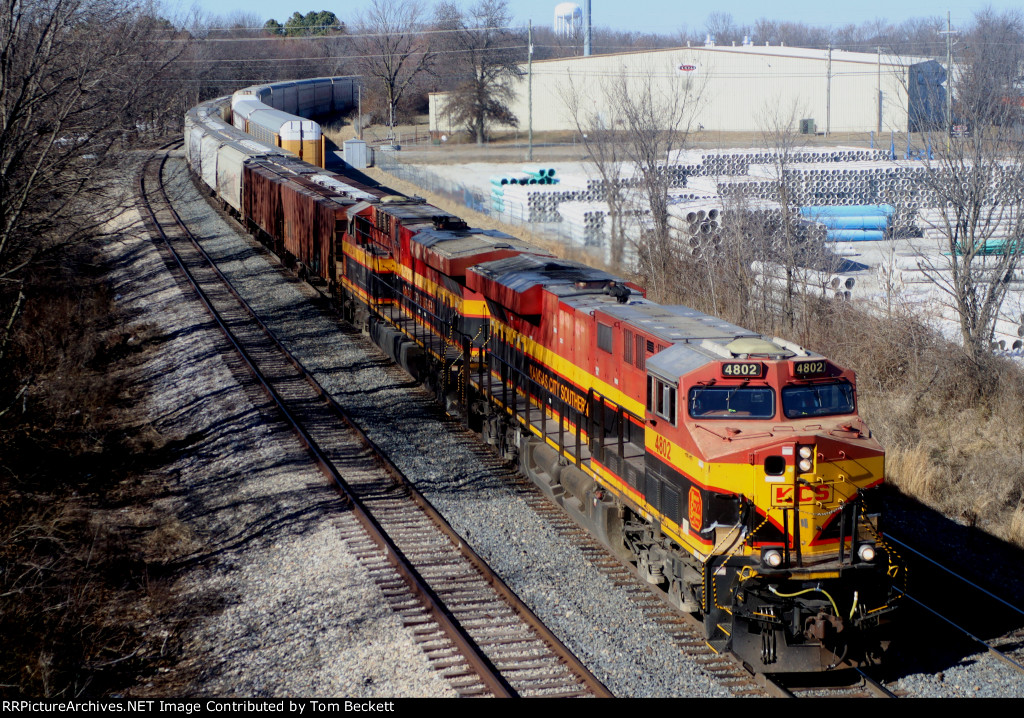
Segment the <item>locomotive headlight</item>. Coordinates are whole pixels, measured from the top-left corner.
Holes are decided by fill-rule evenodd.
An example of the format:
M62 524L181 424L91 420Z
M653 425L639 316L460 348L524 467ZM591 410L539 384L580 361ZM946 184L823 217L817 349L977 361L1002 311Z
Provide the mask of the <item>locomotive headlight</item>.
M876 550L874 544L862 544L858 550L858 555L861 560L865 562L871 562L875 560L876 556Z
M800 473L806 473L812 471L813 467L813 463L814 447L809 445L797 446L797 456L798 458L797 467Z
M770 549L762 552L762 563L766 566L772 568L777 568L781 566L783 561L783 557L781 552L775 549Z

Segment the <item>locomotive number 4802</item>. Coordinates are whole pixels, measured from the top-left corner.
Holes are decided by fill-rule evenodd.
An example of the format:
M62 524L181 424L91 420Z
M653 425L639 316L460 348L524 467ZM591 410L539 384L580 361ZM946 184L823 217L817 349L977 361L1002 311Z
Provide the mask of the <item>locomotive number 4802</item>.
M655 436L655 451L667 459L671 459L671 444L668 439L660 436Z
M729 377L760 378L763 374L763 364L756 362L731 362L722 365L722 376Z
M793 364L794 375L801 377L815 376L825 374L827 370L827 362L820 360L815 361L798 362Z

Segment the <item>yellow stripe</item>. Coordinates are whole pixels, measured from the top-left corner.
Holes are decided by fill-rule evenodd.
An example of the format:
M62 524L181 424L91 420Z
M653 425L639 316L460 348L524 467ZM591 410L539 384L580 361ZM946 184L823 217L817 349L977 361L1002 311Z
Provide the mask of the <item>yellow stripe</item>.
M454 294L445 287L422 274L413 272L412 268L402 264L397 264L395 271L405 282L435 299L446 303L463 316L471 318L489 318L489 313L485 300L479 299L465 299L460 295ZM467 292L473 292L467 288Z
M514 346L538 363L552 370L576 386L583 389L592 388L606 398L638 416L644 417L645 405L621 391L618 387L607 383L599 377L566 359L529 337L514 330L510 327L495 320L491 323L496 333L503 337L504 341Z
M344 253L365 267L375 272L393 273L395 270L395 260L389 256L384 257L371 253L355 244L346 242L344 245Z

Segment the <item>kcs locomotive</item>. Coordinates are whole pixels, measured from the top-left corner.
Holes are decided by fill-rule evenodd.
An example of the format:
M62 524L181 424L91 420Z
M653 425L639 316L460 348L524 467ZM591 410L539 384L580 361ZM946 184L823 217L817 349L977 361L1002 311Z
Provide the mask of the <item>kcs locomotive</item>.
M878 493L884 477L884 452L858 414L854 372L781 338L766 337L683 306L662 306L646 299L642 289L604 271L557 257L501 232L470 228L465 221L424 201L361 185L343 176L301 162L280 149L260 146L231 125L226 97L194 108L186 119L186 153L195 172L253 233L336 301L348 319L365 328L388 355L435 391L504 457L515 462L545 492L680 609L702 615L709 646L737 654L755 671L777 673L869 664L879 660L903 589L904 571L882 536Z

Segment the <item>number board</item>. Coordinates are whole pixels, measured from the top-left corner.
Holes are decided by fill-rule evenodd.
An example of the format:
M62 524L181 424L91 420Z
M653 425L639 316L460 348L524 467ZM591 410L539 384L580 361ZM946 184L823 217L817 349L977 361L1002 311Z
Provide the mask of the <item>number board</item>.
M797 377L813 377L827 374L829 366L827 361L823 360L816 360L814 361L794 362L793 367L793 375Z
M760 378L764 376L764 365L759 362L730 362L728 363L723 363L721 371L723 377L732 378Z

